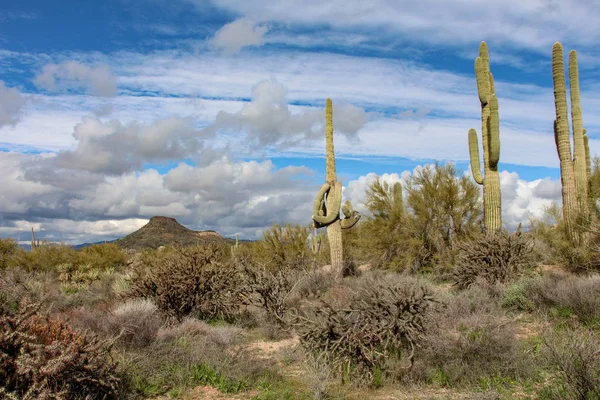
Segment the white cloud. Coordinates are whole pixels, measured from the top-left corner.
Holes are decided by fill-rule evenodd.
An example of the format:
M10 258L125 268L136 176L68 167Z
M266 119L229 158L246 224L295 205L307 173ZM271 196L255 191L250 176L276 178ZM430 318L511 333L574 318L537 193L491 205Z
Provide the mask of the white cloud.
M141 169L144 163L161 163L172 160L178 160L188 158L198 159L204 147L202 133L194 127L191 119L172 118L159 120L149 125L134 123L123 124L115 119L105 123L95 118L85 118L82 122L75 126L73 136L77 142L77 147L73 150L66 150L59 152L56 158L52 159L52 164L60 168L82 170L117 175L132 171Z
M238 19L221 27L215 34L213 40L214 46L222 50L225 54L229 55L237 53L244 47L251 46L261 46L264 42L264 36L268 30L267 26L258 24L249 20L243 19Z
M409 0L399 0L392 2L384 0L374 0L367 3L359 0L338 0L325 3L317 0L292 0L275 4L266 0L249 0L241 2L236 0L212 0L215 5L250 19L273 20L282 23L316 26L326 24L340 30L351 30L355 28L371 29L375 36L379 31L392 36L402 35L414 41L454 48L483 40L515 48L547 51L555 40L560 40L580 46L594 47L600 37L600 30L595 22L600 16L600 8L593 2L585 0L572 0L560 3L553 3L546 0L508 0L492 4L483 0L454 1L438 0L422 0L417 3ZM572 30L572 21L577 21L580 28ZM204 0L188 0L201 5Z
M292 113L287 100L287 88L276 80L272 79L260 82L252 88L252 102L244 104L241 110L235 113L222 111L217 114L215 123L206 129L210 130L218 130L245 133L245 144L260 149L274 145L280 148L293 146L324 137L324 128L325 116L322 109L318 110L313 108L306 109L299 113ZM350 138L355 137L358 131L366 122L366 114L362 108L343 103L339 105L335 104L333 113L336 130Z
M275 222L308 224L314 195L318 189L316 185L306 180L313 174L308 168L289 166L278 170L270 161L234 161L227 156L204 166L190 166L183 163L163 175L152 168L143 172L130 172L115 177L74 170L65 173L46 168L47 162L58 157L54 155L30 155L0 152L0 184L3 190L0 200L0 234L15 237L24 221L44 230L44 237L73 242L104 240L110 236L123 236L108 232L107 227L97 232L87 232L80 227L95 221L102 228L102 221L133 221L144 220L155 215L167 215L176 218L191 229L213 229L226 236L240 233L243 237L254 238Z
M20 91L14 88L10 88L6 87L4 82L0 80L0 129L4 126L15 126L21 115L23 106L24 106L27 100L20 92ZM0 141L3 141L1 135L0 137Z
M73 61L64 61L59 64L49 64L45 65L40 73L33 79L37 87L53 92L60 92L67 89L76 88L83 88L87 90L93 95L109 97L115 95L117 90L117 79L112 73L109 66L104 64L100 64L92 67Z

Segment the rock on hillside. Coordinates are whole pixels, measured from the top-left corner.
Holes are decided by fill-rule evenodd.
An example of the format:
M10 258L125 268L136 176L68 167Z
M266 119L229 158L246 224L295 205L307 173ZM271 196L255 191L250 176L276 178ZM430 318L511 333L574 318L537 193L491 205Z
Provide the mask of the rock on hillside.
M122 248L127 249L139 250L150 248L155 249L165 245L171 245L188 246L200 244L219 243L227 240L216 232L211 230L203 231L193 231L180 224L173 218L161 216L155 216L150 219L149 223L138 230L115 242Z

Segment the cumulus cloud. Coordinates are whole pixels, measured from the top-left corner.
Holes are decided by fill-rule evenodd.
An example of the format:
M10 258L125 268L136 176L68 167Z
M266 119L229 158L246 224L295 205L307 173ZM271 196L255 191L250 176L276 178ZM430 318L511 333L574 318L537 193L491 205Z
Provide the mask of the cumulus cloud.
M14 126L18 121L21 115L23 106L26 102L26 98L20 93L20 91L14 88L10 88L6 87L4 82L0 80L0 129L4 126Z
M37 87L53 92L60 92L70 89L79 89L83 88L93 95L109 97L116 95L117 89L117 78L113 75L109 66L104 64L100 64L93 67L73 61L65 61L59 64L49 64L45 65L40 73L34 78L34 82Z
M267 146L274 146L281 148L293 146L305 141L309 141L323 137L325 119L323 111L312 108L294 113L288 104L287 97L288 91L285 85L274 79L259 82L252 88L252 100L235 113L224 111L218 113L215 123L207 129L244 133L249 144L256 148L263 148ZM358 131L363 127L367 120L366 113L362 108L342 103L338 104L334 101L333 121L336 131L350 138L356 138Z
M190 118L171 118L159 120L151 124L142 124L134 122L124 124L117 120L105 122L95 118L84 118L82 122L75 126L73 136L77 142L77 147L73 150L66 150L59 152L57 157L51 160L56 167L117 175L140 169L146 163L158 163L173 160L180 160L190 157L197 159L204 148L203 137L200 131L194 127L194 121Z
M237 233L248 238L258 238L262 232L276 222L307 224L310 219L313 196L319 188L310 179L313 172L306 167L293 166L277 169L271 161L235 161L229 157L222 157L206 165L181 164L167 172L160 172L154 169L111 176L73 170L60 174L43 174L47 161L60 157L52 154L38 155L0 152L0 184L3 190L0 200L0 236L9 236L17 239L26 221L29 225L25 231L33 226L50 240L63 240L73 242L82 242L111 239L134 231L132 221L136 224L155 215L173 216L191 229L213 229L226 236L231 236ZM90 227L90 221L98 222L94 231L86 232L81 226ZM113 221L130 221L117 226L113 226ZM132 227L131 231L124 233L125 226Z
M267 26L258 24L246 19L238 19L221 27L215 34L213 40L213 45L225 53L229 55L237 53L244 47L251 46L261 46L264 42L264 36L268 30Z

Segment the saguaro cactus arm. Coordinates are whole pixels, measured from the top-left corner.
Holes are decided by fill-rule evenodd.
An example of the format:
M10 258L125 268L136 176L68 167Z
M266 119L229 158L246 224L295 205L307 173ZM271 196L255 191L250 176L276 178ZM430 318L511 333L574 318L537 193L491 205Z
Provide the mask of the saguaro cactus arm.
M583 135L586 158L586 168L588 180L591 176L592 171L591 170L591 157L589 147L589 139L587 135L587 130L583 128Z
M339 218L339 213L341 204L342 194L342 186L340 182L336 182L333 188L329 187L326 192L326 211L325 215L315 215L313 214L312 218L314 222L319 224L323 226L330 224ZM323 201L323 197L320 195L321 191L317 197L314 202L313 209L314 210L317 202L321 203Z
M355 225L361 217L360 213L354 210L350 201L348 199L342 207L342 211L345 217L341 222L342 229L348 229Z
M481 173L479 154L479 146L476 129L470 129L468 134L469 144L470 164L474 179L478 184L483 185L483 177Z
M489 97L488 102L490 109L490 115L488 121L488 147L489 157L488 161L490 169L496 170L499 161L500 151L499 126L498 103L497 97L493 93Z

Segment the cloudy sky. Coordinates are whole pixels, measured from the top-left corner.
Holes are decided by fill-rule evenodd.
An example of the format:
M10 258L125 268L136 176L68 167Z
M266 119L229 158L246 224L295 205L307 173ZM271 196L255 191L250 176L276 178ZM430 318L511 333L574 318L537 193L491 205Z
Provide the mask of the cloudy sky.
M600 3L588 0L509 0L494 2L479 0L331 0L290 0L277 2L262 0L19 0L0 0L0 236L25 241L32 226L47 240L75 243L113 239L134 231L155 215L172 216L193 230L215 229L223 235L255 239L274 222L309 223L313 198L324 179L324 104L327 96L333 99L338 178L344 183L344 194L361 210L365 187L377 174L392 182L435 160L450 161L469 174L467 135L469 128L480 130L480 109L473 68L480 41L488 42L499 104L501 127L501 176L505 227L511 228L541 213L545 206L560 199L559 166L552 131L554 111L550 55L554 41L578 51L583 115L593 155L600 153L600 49Z

